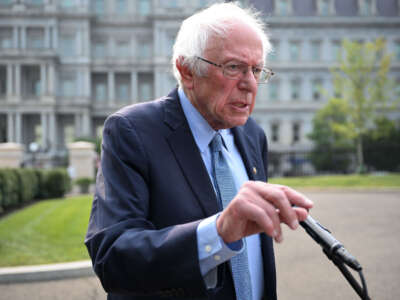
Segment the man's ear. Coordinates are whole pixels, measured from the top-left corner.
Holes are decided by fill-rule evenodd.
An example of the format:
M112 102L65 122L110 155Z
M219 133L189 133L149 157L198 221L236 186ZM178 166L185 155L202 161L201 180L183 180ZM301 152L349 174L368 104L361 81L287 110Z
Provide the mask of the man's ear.
M192 89L193 85L194 76L193 75L193 71L189 68L187 64L183 64L183 57L178 57L176 60L176 67L179 72L181 76L181 81L183 86L187 89Z

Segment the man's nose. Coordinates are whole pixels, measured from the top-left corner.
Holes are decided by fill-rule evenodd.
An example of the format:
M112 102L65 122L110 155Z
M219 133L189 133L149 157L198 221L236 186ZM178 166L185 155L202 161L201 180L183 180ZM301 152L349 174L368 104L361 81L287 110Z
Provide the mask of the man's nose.
M249 84L257 84L257 80L253 73L252 68L253 67L249 66L245 69L243 69L242 74L242 78L241 76L240 82L246 83Z

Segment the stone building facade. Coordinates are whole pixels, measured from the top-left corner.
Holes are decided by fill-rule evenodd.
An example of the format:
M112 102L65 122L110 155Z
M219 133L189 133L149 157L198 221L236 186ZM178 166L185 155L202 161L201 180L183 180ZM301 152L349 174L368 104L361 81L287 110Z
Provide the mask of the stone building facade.
M195 11L216 1L209 0L0 0L0 142L12 142L24 145L26 161L30 158L29 145L34 142L40 146L36 157L47 164L57 164L66 154L67 144L79 137L94 137L100 135L105 118L120 107L133 103L145 101L164 95L170 91L176 84L171 72L170 58L173 43L181 21ZM312 116L326 101L320 89L332 91L329 68L335 63L342 39L369 41L381 36L387 40L388 50L394 54L391 75L400 84L400 0L241 0L246 4L251 4L262 11L269 26L270 35L275 50L269 58L268 66L277 74L268 85L260 86L256 107L253 115L267 133L272 151L308 150L312 146L306 135L310 132Z

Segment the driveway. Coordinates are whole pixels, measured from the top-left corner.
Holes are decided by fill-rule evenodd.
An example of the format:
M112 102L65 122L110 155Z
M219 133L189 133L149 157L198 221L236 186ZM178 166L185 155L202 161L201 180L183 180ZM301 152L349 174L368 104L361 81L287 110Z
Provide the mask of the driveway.
M392 191L323 191L303 190L304 194L314 201L315 207L311 212L312 216L331 231L336 238L343 243L348 251L356 257L363 267L371 299L384 300L400 299L400 190ZM284 226L284 242L275 246L276 252L278 283L278 295L280 300L302 299L307 300L346 300L359 298L336 267L330 262L322 252L320 246L309 237L302 228L292 232ZM94 276L75 279L0 285L0 299L20 300L24 299L37 300L72 300L107 299L98 281Z

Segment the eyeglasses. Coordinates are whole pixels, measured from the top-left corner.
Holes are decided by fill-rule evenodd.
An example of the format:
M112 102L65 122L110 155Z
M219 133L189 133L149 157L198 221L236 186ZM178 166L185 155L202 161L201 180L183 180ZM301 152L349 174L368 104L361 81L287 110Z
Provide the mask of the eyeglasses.
M242 75L244 75L247 73L249 66L243 63L228 63L223 65L221 64L217 64L208 60L198 56L195 57L200 60L222 69L223 74L226 78L233 79L240 79ZM270 69L251 66L252 73L256 80L258 84L264 83L268 83L268 82L275 73Z

